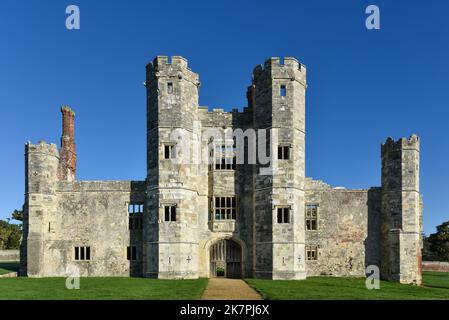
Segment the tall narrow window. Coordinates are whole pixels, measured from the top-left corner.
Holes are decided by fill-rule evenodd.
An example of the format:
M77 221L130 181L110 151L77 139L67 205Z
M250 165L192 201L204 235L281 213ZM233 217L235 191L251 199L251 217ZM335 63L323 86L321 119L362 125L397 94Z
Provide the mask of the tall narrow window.
M280 96L285 97L286 95L286 87L285 85L281 85L280 88Z
M236 218L236 198L234 197L215 197L215 220L235 220Z
M171 221L175 221L177 220L176 213L176 206L174 205L168 205L164 206L164 220L167 222Z
M317 204L307 204L306 207L306 230L317 230L318 228L318 220L317 216L318 206Z
M174 145L165 145L163 146L164 154L164 159L171 159L175 158L174 149Z
M129 224L129 230L138 230L142 229L142 222L143 218L144 206L142 203L130 203L129 205L128 203Z
M318 260L318 246L316 245L308 245L310 246L306 246L306 256L307 260L311 261Z
M82 246L83 247L76 247L74 248L75 252L75 260L80 261L87 261L91 260L91 258L90 247L86 247Z
M288 146L279 146L278 149L278 159L283 160L288 160L290 157L290 147Z
M278 208L277 209L277 222L280 223L290 223L290 208L288 207L280 207Z
M168 82L167 85L167 92L170 94L174 93L173 92L173 84L172 82Z

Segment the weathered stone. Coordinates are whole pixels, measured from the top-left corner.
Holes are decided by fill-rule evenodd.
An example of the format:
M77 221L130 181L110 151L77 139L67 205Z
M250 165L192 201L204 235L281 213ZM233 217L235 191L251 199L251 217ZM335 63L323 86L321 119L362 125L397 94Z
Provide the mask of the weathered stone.
M247 90L248 106L241 112L235 109L230 112L198 106L199 76L190 69L185 58L158 56L147 67L147 176L145 181L75 181L76 159L74 136L74 112L66 107L62 108L64 122L60 151L53 145L43 143L26 145L26 195L24 209L24 235L21 247L21 273L36 277L68 275L74 265L83 276L138 276L179 279L215 276L217 267L241 268L237 276L276 279L304 279L307 275L364 276L367 265L378 265L384 279L417 284L421 283L421 258L422 203L419 191L419 142L416 136L396 142L390 139L382 147L382 186L365 190L349 190L331 187L325 183L305 177L305 113L306 67L293 58L272 58L254 69L252 83ZM216 156L216 147L234 144L233 135L225 134L238 129L251 139L250 128L258 134L267 130L272 138L268 144L259 137L253 144L246 143L241 151L260 150L264 144L269 147L272 164L270 169L260 161L223 168L197 157L197 150L206 150L207 158ZM235 241L239 258L212 264L211 253L223 239ZM128 204L144 204L142 229L128 230ZM235 218L224 208L227 218L221 220L215 210L216 197L235 202ZM317 230L306 230L306 205L316 205ZM75 247L90 247L91 260L75 261ZM127 260L127 246L137 246L137 260ZM278 159L278 152L288 152L287 159ZM315 247L316 260L305 249ZM181 147L184 138L188 140L187 147Z

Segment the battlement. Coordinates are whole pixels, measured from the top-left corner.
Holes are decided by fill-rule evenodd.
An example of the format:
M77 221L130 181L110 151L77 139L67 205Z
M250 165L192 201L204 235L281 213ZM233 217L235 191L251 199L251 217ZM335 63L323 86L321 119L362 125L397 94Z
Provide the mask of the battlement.
M400 151L398 150L409 149L407 150L413 149L419 152L420 146L420 141L419 137L415 134L412 134L409 138L403 137L401 138L396 141L392 138L390 137L389 136L384 144L383 143L381 148L382 150L382 154L389 152Z
M166 56L155 56L157 57L153 59L152 63L153 67L158 68L170 65L172 66L184 68L188 68L188 60L181 56L170 56L172 57Z
M48 155L53 156L59 158L59 152L57 147L56 144L52 143L46 143L46 142L42 140L37 143L39 144L32 144L32 143L28 141L25 145L25 153L39 153Z
M292 57L285 57L282 61L280 57L271 57L265 61L263 65L261 64L257 65L253 70L253 79L258 77L265 72L277 73L283 71L290 70L299 71L305 77L306 73L306 69L305 65L301 64L296 58Z
M147 83L148 83L157 78L164 77L171 77L179 79L177 80L185 79L189 81L198 86L200 85L199 79L199 75L191 70L188 66L188 60L181 56L156 56L152 62L148 63L146 67L147 71Z

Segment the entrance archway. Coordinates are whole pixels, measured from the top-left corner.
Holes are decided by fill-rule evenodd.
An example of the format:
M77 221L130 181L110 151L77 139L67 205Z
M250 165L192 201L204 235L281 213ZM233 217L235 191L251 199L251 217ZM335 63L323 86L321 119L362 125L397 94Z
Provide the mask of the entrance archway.
M242 249L240 245L236 242L232 240L224 239L218 241L210 247L210 269L211 277L242 278Z

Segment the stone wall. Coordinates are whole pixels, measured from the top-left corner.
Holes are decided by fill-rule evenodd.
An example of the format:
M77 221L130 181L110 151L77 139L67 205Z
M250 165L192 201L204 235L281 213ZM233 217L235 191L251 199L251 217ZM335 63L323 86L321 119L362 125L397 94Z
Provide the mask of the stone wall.
M449 272L449 262L428 261L423 261L422 265L423 269L423 271L445 272Z
M364 276L367 265L380 265L384 279L420 283L420 232L422 228L422 200L419 191L419 142L416 136L396 142L389 139L382 149L382 187L365 190L349 190L331 187L324 182L305 178L305 115L306 67L293 58L272 58L254 69L252 82L247 91L248 105L241 113L236 108L230 112L198 106L200 76L189 69L186 58L178 57L157 56L147 67L147 169L145 181L75 181L74 112L65 108L61 151L53 143L26 144L26 183L24 213L24 235L21 247L21 274L35 277L68 275L70 267L76 267L82 276L137 276L184 279L210 276L210 247L222 239L231 239L242 248L242 276L276 279L304 279L307 275ZM236 169L217 170L210 158L215 158L215 146L233 145L232 129L240 129L250 135L246 128L269 132L270 142L258 140L243 146L246 156L250 147L259 150L265 143L272 165L271 169L260 161L256 164L237 164ZM237 219L214 219L214 197L236 197ZM142 230L128 230L128 203L144 204ZM305 230L305 204L316 204L318 208L318 230ZM74 247L90 247L91 261L74 261ZM318 246L318 260L307 260L305 246ZM127 261L127 246L137 246L137 261ZM176 220L165 219L165 206L176 207ZM278 220L279 208L289 210L287 222ZM279 148L289 153L288 157L278 157ZM205 151L206 158L198 158L198 150ZM172 151L166 158L166 146Z
M19 250L0 250L0 261L19 261L20 257L19 252Z
M314 261L307 261L307 276L331 275L336 276L354 276L361 277L365 276L365 268L369 265L375 265L380 266L379 252L380 248L379 240L380 224L380 190L375 188L368 190L357 190L335 189L322 182L308 179L306 183L306 204L316 204L318 208L318 219L317 230L306 231L306 245L318 245L318 259Z
M46 218L38 220L39 226L34 226L34 230L40 229L40 260L28 259L28 276L36 277L55 276L64 276L78 269L81 276L120 276L141 275L142 239L142 230L129 230L128 225L129 216L128 209L128 203L144 203L144 183L139 181L79 181L73 182L59 181L56 192L56 211L47 211L43 208L41 216ZM75 247L90 247L91 261L75 261ZM127 246L137 246L137 261L127 261Z

